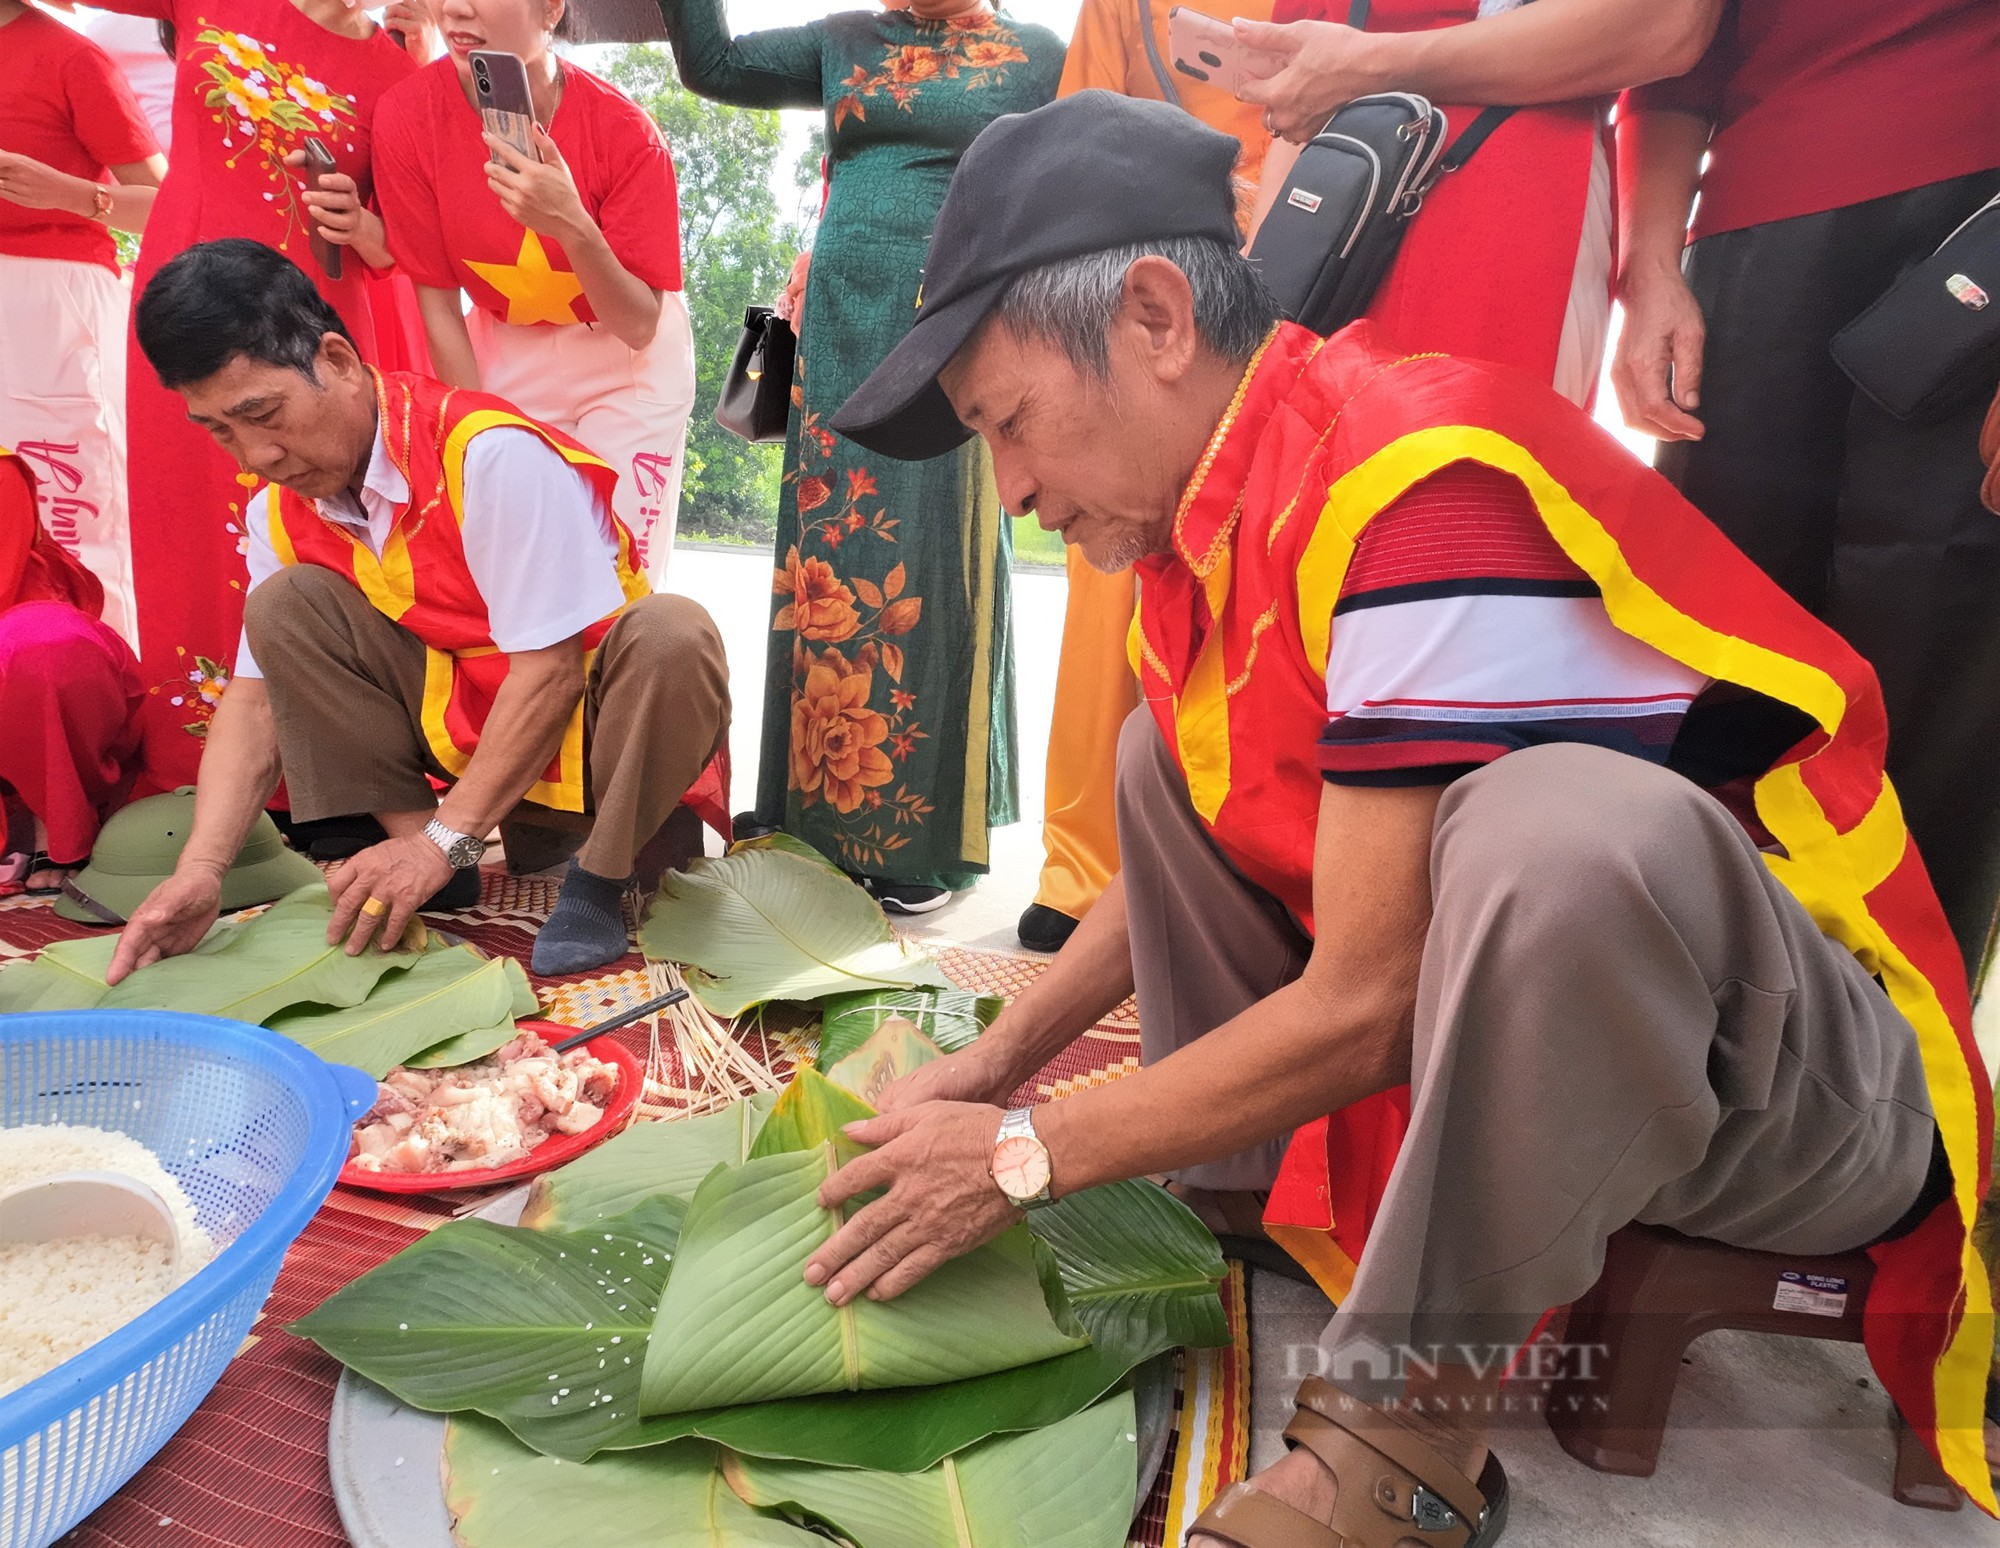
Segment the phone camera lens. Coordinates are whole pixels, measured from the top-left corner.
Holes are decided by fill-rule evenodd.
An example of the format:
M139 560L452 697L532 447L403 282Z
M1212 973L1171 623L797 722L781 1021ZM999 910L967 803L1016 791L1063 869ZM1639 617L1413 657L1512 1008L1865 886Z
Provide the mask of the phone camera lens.
M489 81L482 75L477 82L477 88L480 93L486 95L490 95L491 91L491 87Z

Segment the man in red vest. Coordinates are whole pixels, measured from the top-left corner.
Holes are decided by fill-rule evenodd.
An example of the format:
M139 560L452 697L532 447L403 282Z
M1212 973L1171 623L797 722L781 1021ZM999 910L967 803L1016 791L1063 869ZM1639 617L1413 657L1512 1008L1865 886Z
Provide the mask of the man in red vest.
M235 669L206 735L194 825L175 871L130 918L109 978L192 947L217 917L219 880L282 775L297 819L371 812L390 835L335 872L332 933L353 952L394 943L418 908L475 902L484 835L522 804L593 817L533 954L535 972L562 975L604 965L628 949L621 898L638 854L724 747L730 710L722 642L705 610L685 597L650 594L630 533L612 512L613 470L578 443L492 397L365 366L338 318L295 265L261 244L231 239L193 247L156 274L137 306L137 336L156 373L245 470L248 594Z
M914 458L983 434L1007 508L1033 512L1100 568L1139 570L1132 655L1146 702L1124 728L1117 789L1122 871L1050 967L972 1048L909 1076L854 1138L874 1147L826 1185L828 1207L882 1189L807 1266L834 1302L893 1295L1051 1196L1160 1172L1189 1187L1266 1194L1270 1229L1340 1303L1288 1433L1300 1449L1216 1502L1191 1542L1489 1544L1505 1515L1505 1477L1487 1445L1507 1353L1596 1279L1608 1235L1636 1219L1743 1246L1800 1254L1872 1248L1867 1347L1889 1393L1976 1502L1994 1508L1979 1440L1991 1303L1967 1233L1987 1184L1993 1119L1958 956L1880 765L1887 731L1874 678L1848 646L1790 602L1669 487L1546 386L1498 367L1386 350L1364 324L1325 340L1285 323L1235 244L1228 139L1158 105L1089 92L990 126L964 157L934 229L920 320L834 421L871 450ZM1136 988L1145 1060L1140 1071L1040 1108L1001 1112L1007 1093Z

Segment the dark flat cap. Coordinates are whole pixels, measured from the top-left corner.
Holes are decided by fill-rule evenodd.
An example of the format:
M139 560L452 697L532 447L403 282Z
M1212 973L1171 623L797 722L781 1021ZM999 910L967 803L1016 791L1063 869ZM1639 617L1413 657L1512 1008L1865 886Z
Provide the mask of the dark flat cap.
M941 455L970 437L937 384L937 375L981 323L1014 277L1057 260L1168 238L1211 237L1235 247L1240 243L1231 178L1239 143L1169 104L1090 89L1028 113L1001 117L986 127L962 157L933 228L915 325L836 413L832 427L872 451L910 461Z

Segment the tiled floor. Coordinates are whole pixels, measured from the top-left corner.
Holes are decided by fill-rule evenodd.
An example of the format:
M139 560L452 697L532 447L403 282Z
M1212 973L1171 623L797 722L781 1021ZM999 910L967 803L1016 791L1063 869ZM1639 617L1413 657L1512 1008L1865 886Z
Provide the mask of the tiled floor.
M1494 1445L1509 1473L1513 1503L1504 1542L1514 1548L1949 1548L2000 1543L2000 1525L1967 1505L1952 1515L1898 1505L1889 1492L1892 1463L1887 1401L1858 1346L1717 1332L1697 1341L1682 1374L1657 1472L1645 1480L1593 1472L1562 1451L1541 1419L1529 1417L1498 1435ZM1262 1466L1282 1453L1281 1433L1298 1379L1313 1370L1318 1336L1332 1307L1318 1292L1253 1270L1250 1287L1252 1358L1252 1467Z

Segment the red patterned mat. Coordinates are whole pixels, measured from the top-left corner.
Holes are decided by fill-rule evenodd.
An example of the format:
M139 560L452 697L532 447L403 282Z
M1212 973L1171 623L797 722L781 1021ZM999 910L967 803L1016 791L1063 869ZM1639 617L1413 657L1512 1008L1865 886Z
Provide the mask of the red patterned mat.
M338 1187L291 1248L271 1296L240 1353L182 1430L124 1488L63 1541L89 1548L153 1548L180 1543L231 1548L346 1548L330 1487L326 1459L328 1415L340 1367L317 1348L284 1332L283 1326L452 1215L451 1202L401 1201ZM1193 1353L1180 1373L1174 1437L1167 1464L1133 1528L1131 1548L1157 1548L1179 1540L1166 1525L1242 1474L1247 1424L1247 1343L1240 1271L1227 1288L1234 1340L1231 1348ZM488 869L480 906L435 921L486 951L527 961L535 932L554 902L555 882ZM1020 1103L1056 1099L1138 1068L1137 1013L1128 1002L1015 1095ZM532 981L550 1019L583 1026L647 999L652 991L637 953L593 974ZM938 955L945 972L963 988L1012 997L1036 978L1045 959L948 947ZM0 962L32 955L51 942L95 933L57 917L44 899L0 899ZM810 1053L809 1035L775 1019L760 1035L775 1066ZM636 1027L614 1035L644 1057L648 1035Z

